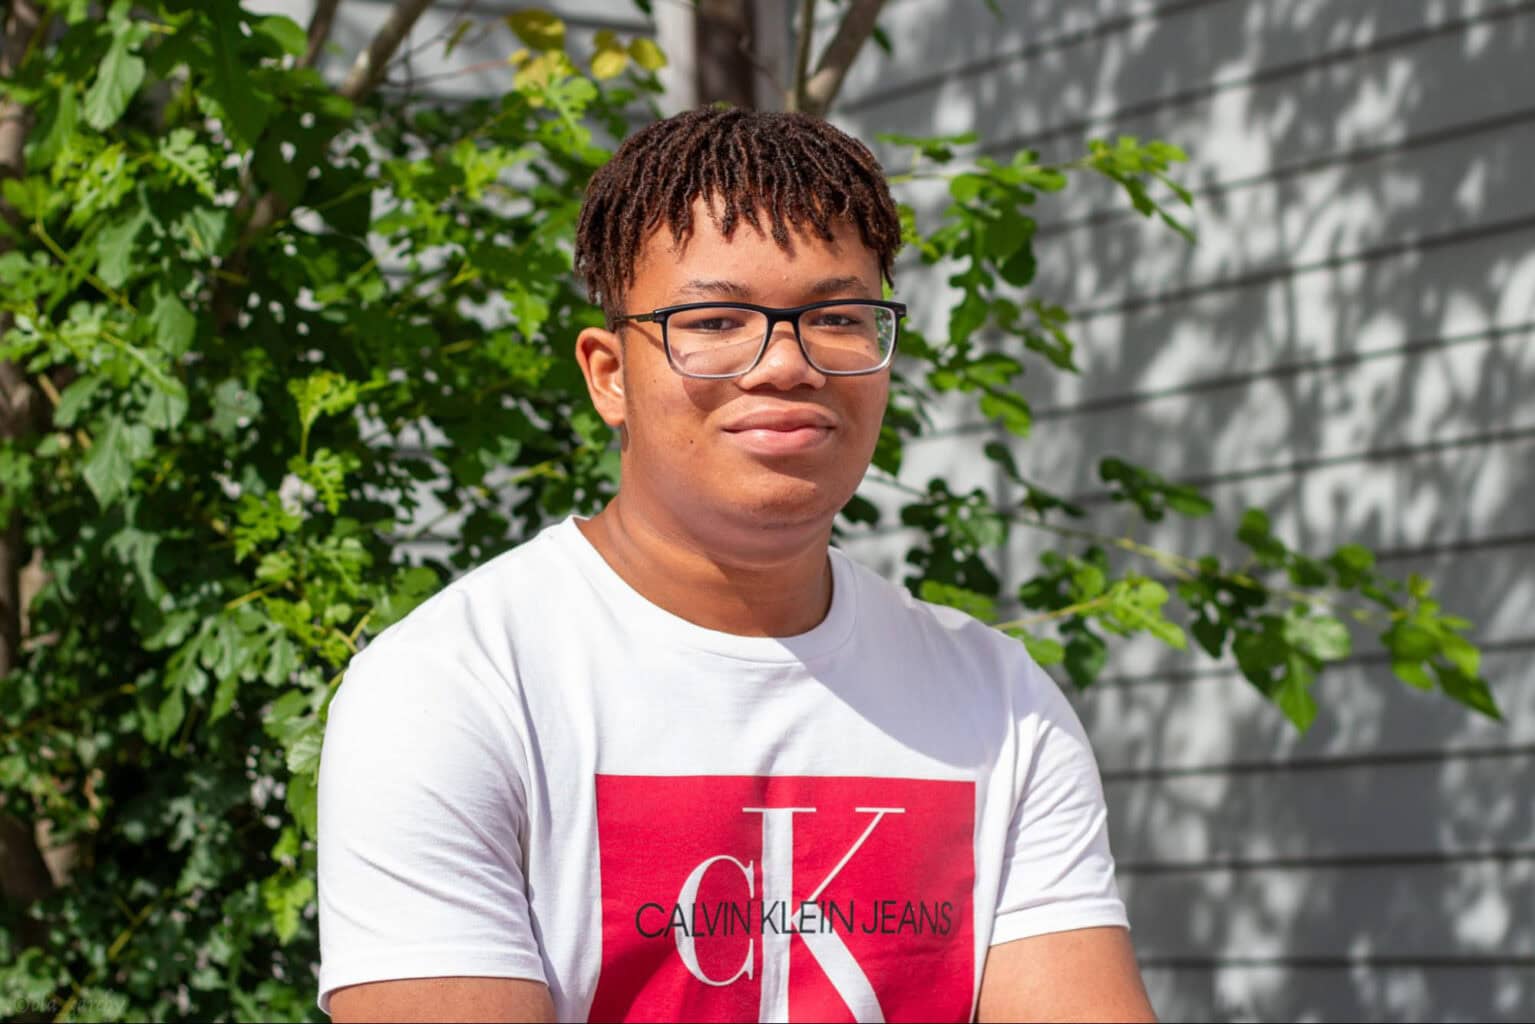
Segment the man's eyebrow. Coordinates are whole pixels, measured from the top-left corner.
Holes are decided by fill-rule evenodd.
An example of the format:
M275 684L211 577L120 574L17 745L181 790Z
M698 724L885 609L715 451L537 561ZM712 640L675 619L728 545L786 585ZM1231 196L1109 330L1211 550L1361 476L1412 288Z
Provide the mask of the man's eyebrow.
M741 301L749 301L752 293L750 287L740 282L723 279L691 279L678 289L678 295L695 295L707 298L724 297Z
M745 283L726 279L691 279L678 288L677 296L695 296L705 299L719 298L747 302L753 299L753 289ZM867 285L860 277L848 275L824 278L811 285L804 293L811 300L828 297L866 298Z
M862 298L866 297L866 283L856 275L825 278L817 282L808 290L807 294L813 296Z

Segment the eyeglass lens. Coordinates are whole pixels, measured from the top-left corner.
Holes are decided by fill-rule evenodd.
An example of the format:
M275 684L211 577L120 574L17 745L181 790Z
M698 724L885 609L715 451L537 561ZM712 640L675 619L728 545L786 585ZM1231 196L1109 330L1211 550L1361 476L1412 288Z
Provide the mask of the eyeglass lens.
M709 376L727 376L745 372L753 363L768 332L768 316L762 312L730 306L716 306L672 312L667 321L667 339L674 363L685 373ZM887 308L857 302L810 309L800 314L798 328L811 365L822 372L845 373L870 370L882 364L895 341L896 314Z

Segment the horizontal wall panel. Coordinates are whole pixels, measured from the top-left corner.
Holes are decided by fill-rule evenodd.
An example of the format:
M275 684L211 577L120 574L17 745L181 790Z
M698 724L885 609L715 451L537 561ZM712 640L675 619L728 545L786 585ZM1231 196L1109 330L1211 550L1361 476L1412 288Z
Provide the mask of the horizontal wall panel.
M1535 121L1526 132L1503 132L1470 148L1461 139L1362 165L1333 165L1305 175L1226 192L1199 204L1190 218L1200 235L1194 246L1158 223L1128 219L1040 240L1037 251L1045 256L1035 288L1073 309L1095 309L1140 296L1196 289L1224 281L1355 257L1413 242L1451 237L1468 237L1535 216L1535 195L1521 169L1535 164ZM1530 247L1535 250L1535 228L1527 232Z
M1126 865L1144 865L1149 869L1217 863L1252 864L1423 857L1427 860L1522 850L1535 860L1535 748L1504 756L1459 757L1437 762L1346 763L1336 767L1124 778L1111 776L1104 787L1116 859Z
M1326 464L1278 461L1253 467L1244 474L1192 480L1215 504L1216 512L1202 520L1175 519L1147 528L1138 513L1119 505L1100 511L1100 503L1090 502L1092 528L1113 534L1129 531L1158 547L1233 555L1239 550L1231 538L1243 509L1254 506L1267 512L1275 533L1301 549L1328 550L1350 541L1386 551L1445 548L1492 537L1528 537L1534 523L1535 475L1529 468L1535 458L1535 434L1508 440L1467 438L1465 442L1429 448L1342 453ZM1054 483L1070 468L1062 466L1059 473L1043 473L1035 478ZM1019 535L1019 554L1028 549L1031 535ZM1095 445L1085 452L1114 450Z
M1413 353L1403 357L1378 359L1300 377L1256 378L1228 390L1168 394L1090 415L1050 417L1036 424L1031 438L1015 443L1015 454L1026 473L1084 501L1103 491L1095 460L1108 453L1131 460L1171 478L1218 485L1225 479L1326 471L1331 465L1411 460L1414 449L1422 449L1426 459L1436 446L1481 447L1503 444L1524 448L1535 427L1535 330ZM979 438L956 435L951 437L956 451L975 451ZM942 449L947 438L921 442Z
M1268 965L1232 962L1142 960L1142 974L1155 1009L1162 1020L1192 1022L1319 1021L1400 1022L1404 1021L1527 1022L1535 1016L1535 969L1527 962L1465 964L1453 958L1438 957L1419 961L1374 962L1360 957L1320 962L1313 960Z
M1372 181L1394 168L1417 165L1420 161L1444 159L1430 154L1435 150L1457 149L1468 165L1480 169L1483 150L1508 145L1502 138L1535 129L1535 98L1529 106L1428 130L1378 145L1352 147L1295 161L1276 155L1276 163L1252 174L1216 179L1196 161L1173 166L1173 179L1188 186L1193 193L1192 211L1175 202L1164 185L1153 185L1153 194L1168 201L1169 209L1185 218L1202 237L1209 234L1211 213L1223 211L1251 190L1282 189L1287 181L1298 181L1324 173L1338 176L1364 194ZM1161 231L1135 210L1118 185L1098 175L1078 172L1068 189L1042 200L1035 214L1040 225L1035 236L1041 240L1081 231L1097 231L1114 224L1141 224L1143 230ZM1419 211L1429 218L1442 212L1438 206ZM922 196L927 209L938 201L936 195ZM1481 188L1479 181L1468 187Z
M1288 373L1282 363L1267 377L1261 368L1220 379L1112 394L1097 386L1054 407L1035 397L1040 416L1031 437L1018 443L1018 455L1032 465L1035 452L1048 457L1042 466L1078 460L1085 447L1098 444L1175 476L1206 476L1226 471L1245 471L1302 457L1322 461L1378 448L1426 445L1443 439L1535 428L1535 323L1506 331L1474 332L1437 346L1429 342L1352 361L1314 362L1310 368ZM918 443L941 447L951 439L959 450L974 448L975 439L953 434L927 438ZM1086 473L1072 474L1071 491L1097 490L1091 466Z
M983 151L1000 154L1033 147L1047 160L1070 160L1082 151L1088 138L1124 134L1169 140L1190 150L1196 172L1180 175L1192 185L1263 175L1276 167L1388 144L1528 108L1535 72L1527 57L1535 31L1535 11L1518 13L1481 28L1448 32L1340 62L1210 91L1179 73L1185 40L1165 38L1156 53L1111 55L1099 50L1052 62L1029 62L1005 77L999 74L900 99L874 109L834 118L870 140L878 132L911 132L916 125L933 132L980 131ZM1170 104L1148 105L1143 94L1119 87L1117 78L1138 64L1192 89Z
M1316 767L1304 770L1329 773L1328 764L1351 764L1371 760L1402 763L1417 759L1444 767L1449 761L1535 747L1535 637L1493 649L1484 655L1483 671L1505 716L1500 723L1437 694L1418 692L1394 678L1378 644L1359 645L1360 660L1326 668L1312 687L1320 712L1309 731L1302 733L1233 668L1214 666L1200 655L1169 656L1159 660L1163 669L1126 678L1111 661L1115 676L1080 692L1066 689L1093 742L1101 773L1117 785L1170 781L1174 776L1250 772L1262 774L1292 763Z
M935 0L889 0L882 9L879 24L891 42L892 52L887 56L870 46L849 71L837 109L876 107L893 96L933 90L949 79L987 75L1005 64L1030 61L1045 53L1087 45L1100 45L1108 38L1183 9L1247 2L1242 0L1046 0L1036 2L999 4L1000 15L993 15L985 5L974 7ZM817 16L817 45L830 38L838 22L838 8L825 4ZM940 20L949 31L933 32L933 26Z
M1508 229L1478 237L1443 240L1342 263L1325 262L1302 267L1282 276L1214 283L1200 290L1142 297L1132 308L1079 310L1070 329L1077 344L1079 375L1053 373L1043 368L1024 380L1025 394L1042 407L1078 403L1102 396L1174 388L1186 383L1302 362L1517 327L1535 322L1535 226L1515 222Z
M1401 353L1403 369L1432 365L1435 346L1469 350L1448 358L1480 359L1470 349L1525 366L1528 329L1535 320L1535 223L1517 222L1480 237L1436 239L1427 244L1374 252L1356 261L1315 263L1281 276L1213 283L1201 289L1140 298L1132 308L1081 310L1067 329L1075 341L1079 375L1057 371L1014 341L997 341L1000 350L1016 354L1029 370L1017 385L1034 407L1048 416L1053 410L1101 403L1134 404L1136 396L1210 390L1210 381L1246 386L1269 370L1290 380L1285 386L1312 386L1315 377L1296 373L1296 367L1326 372L1329 364ZM946 311L957 296L935 276L904 280L897 293L909 303L914 325L941 339ZM973 430L979 422L972 403L955 395L934 403L934 439L948 431ZM1501 379L1495 374L1481 387L1499 389ZM1357 369L1363 374L1383 372L1378 367ZM1392 396L1374 396L1377 401L1396 401Z
M1243 509L1259 506L1269 515L1275 533L1299 549L1324 553L1345 542L1363 543L1383 552L1441 552L1456 558L1458 548L1493 540L1527 538L1535 528L1535 433L1510 438L1491 431L1428 447L1339 450L1327 462L1296 457L1259 458L1261 448L1255 446L1253 460L1222 477L1196 481L1216 510L1198 521L1174 517L1149 526L1136 510L1098 500L1097 460L1105 455L1146 454L1127 440L1136 428L1165 438L1170 451L1212 444L1192 427L1185 434L1151 422L1129 420L1113 431L1113 424L1086 424L1077 435L1064 429L1042 436L1019 455L1028 461L1028 476L1042 487L1080 499L1090 515L1074 525L1111 536L1128 533L1153 546L1193 555L1208 553L1231 556L1241 552L1232 538ZM1006 509L1024 497L980 452L986 436L973 435L909 447L901 478L918 488L941 476L958 493L981 487ZM860 491L881 513L880 525L851 532L846 542L874 558L881 545L903 546L908 540L897 511L914 497L871 476ZM999 558L1019 567L1032 565L1039 550L1064 544L1049 533L1019 525Z
M1450 863L1382 864L1367 867L1283 868L1135 873L1121 870L1119 874L1138 954L1149 959L1233 957L1249 962L1288 957L1382 959L1477 957L1485 961L1535 957L1535 858Z
M1049 95L1032 89L1029 74L1041 68L1059 68L1065 77L1092 82L1148 103L1175 101L1193 85L1220 87L1324 60L1346 61L1375 48L1394 46L1428 32L1449 31L1488 22L1529 5L1527 0L1495 0L1491 3L1407 4L1389 0L1335 0L1319 3L1223 0L1093 4L1058 2L1000 5L1000 18L983 5L927 2L891 4L882 14L881 25L892 43L892 54L870 53L853 66L837 107L839 112L862 113L877 110L907 96L945 90L984 89L991 79L1019 86L1026 95ZM1060 105L1058 115L1081 117L1108 114L1101 92L1081 106ZM932 32L934 21L942 19L945 32Z

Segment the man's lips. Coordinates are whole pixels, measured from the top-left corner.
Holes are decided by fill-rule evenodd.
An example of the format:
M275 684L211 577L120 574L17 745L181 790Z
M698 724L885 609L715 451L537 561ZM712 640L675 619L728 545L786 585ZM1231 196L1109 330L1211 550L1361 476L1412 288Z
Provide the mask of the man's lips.
M834 429L835 421L831 415L818 408L796 408L792 409L761 409L740 416L728 423L724 428L728 432L756 430L791 431L804 428Z
M723 431L735 442L753 453L768 455L792 454L809 450L827 442L835 428L835 420L828 414L818 409L796 409L792 410L761 410L744 415L727 424Z

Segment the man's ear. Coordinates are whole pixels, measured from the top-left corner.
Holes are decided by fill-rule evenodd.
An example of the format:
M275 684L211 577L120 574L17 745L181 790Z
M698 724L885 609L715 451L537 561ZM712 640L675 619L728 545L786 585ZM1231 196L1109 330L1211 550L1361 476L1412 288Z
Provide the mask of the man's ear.
M620 430L625 424L625 398L623 376L623 343L616 332L596 327L588 327L581 331L576 341L575 352L583 373L594 408L607 425Z

